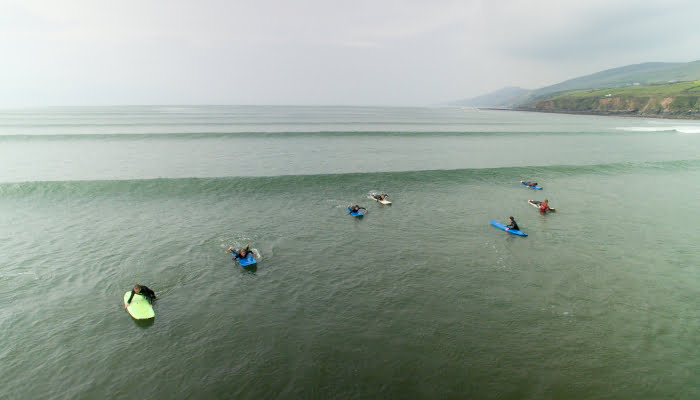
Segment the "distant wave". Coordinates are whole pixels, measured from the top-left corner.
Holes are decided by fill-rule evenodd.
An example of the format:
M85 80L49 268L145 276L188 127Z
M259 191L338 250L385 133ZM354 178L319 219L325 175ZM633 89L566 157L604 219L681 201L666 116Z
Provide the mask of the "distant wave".
M588 165L535 166L471 169L436 170L306 175L290 175L259 177L179 178L97 181L51 181L8 183L0 184L0 197L6 199L11 198L40 197L63 198L74 200L82 197L93 198L101 196L115 198L136 196L157 199L188 196L219 196L226 198L233 196L263 197L272 193L315 192L321 187L376 187L388 182L397 185L430 187L436 185L482 183L502 185L514 184L535 174L539 179L583 175L615 175L647 170L683 171L700 170L700 160L682 160L680 161L648 162L636 163L632 162Z
M667 126L665 127L619 127L615 129L619 130L633 132L666 132L689 133L700 133L700 126Z
M551 131L547 132L531 131L490 131L474 129L476 130L444 131L413 130L409 131L393 130L332 130L310 131L257 131L225 132L218 131L186 132L142 133L96 133L74 134L47 134L43 133L29 134L0 134L0 141L6 140L19 141L44 140L112 140L155 139L159 140L180 139L227 138L245 137L250 138L282 138L305 137L460 137L493 136L510 136L527 135L550 136L588 135L615 134L615 132L608 133L602 132L557 132Z

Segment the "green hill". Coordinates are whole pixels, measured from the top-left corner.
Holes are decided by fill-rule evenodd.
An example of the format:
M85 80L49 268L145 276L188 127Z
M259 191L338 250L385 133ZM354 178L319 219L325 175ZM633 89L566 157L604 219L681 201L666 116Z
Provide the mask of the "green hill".
M553 85L538 89L532 92L533 97L537 97L558 92L587 89L595 89L625 87L636 84L647 85L680 81L689 81L700 80L700 60L686 63L663 63L653 62L619 67L572 79Z
M700 60L686 63L670 63L652 62L625 66L606 70L562 82L535 90L529 90L511 87L473 98L449 103L450 105L482 107L532 108L533 101L553 94L578 90L586 90L627 87L637 85L645 87L649 85L664 84L672 82L700 80Z
M517 109L548 112L578 113L677 118L700 118L700 80L694 81L647 85L636 85L619 88L571 91L542 96L518 107Z

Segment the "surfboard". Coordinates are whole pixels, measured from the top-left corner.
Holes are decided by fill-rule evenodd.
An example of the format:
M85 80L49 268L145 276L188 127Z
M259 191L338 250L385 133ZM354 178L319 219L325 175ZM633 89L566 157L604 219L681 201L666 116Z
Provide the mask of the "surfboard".
M542 188L543 187L537 186L531 186L530 187L529 182L520 181L521 184L529 188L537 190L541 190Z
M391 205L392 203L391 201L385 200L381 200L374 197L370 195L369 198L376 201L381 204L386 205Z
M149 303L146 297L140 294L134 294L133 298L130 304L126 305L128 300L131 295L131 291L127 291L124 296L124 303L128 312L133 318L138 320L154 318L155 314L153 308Z
M237 259L234 257L238 263L242 266L249 266L257 263L257 261L254 257L252 253L253 252L246 253L246 257Z
M349 206L347 209L350 214L351 215L355 217L363 217L364 215L365 214L361 211L354 212L352 211L351 210Z
M499 222L494 220L490 220L490 223L494 226L511 234L516 235L523 236L527 236L527 233L517 230L511 229Z
M541 201L533 200L528 200L528 203L537 208L538 210L542 202ZM556 209L554 209L550 207L551 208L547 211L556 212Z

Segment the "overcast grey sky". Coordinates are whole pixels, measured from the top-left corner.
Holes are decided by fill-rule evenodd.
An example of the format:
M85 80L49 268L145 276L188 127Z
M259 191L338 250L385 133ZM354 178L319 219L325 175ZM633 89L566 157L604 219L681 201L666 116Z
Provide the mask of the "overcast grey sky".
M633 1L629 0L464 0L460 1L302 0L253 0L249 1L195 0L0 0L0 106L150 104L274 104L353 105L429 105L475 96L507 86L536 88L609 68L650 61L683 62L700 59L700 0Z

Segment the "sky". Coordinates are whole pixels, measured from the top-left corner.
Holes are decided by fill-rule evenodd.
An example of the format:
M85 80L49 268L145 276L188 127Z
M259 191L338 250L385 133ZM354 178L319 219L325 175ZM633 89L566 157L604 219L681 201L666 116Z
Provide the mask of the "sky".
M606 69L645 62L686 62L700 59L699 1L695 0L634 1L626 0L455 0L371 0L336 1L332 0L116 0L0 0L0 106L181 104L370 105L427 106L473 97L511 85L534 89Z

